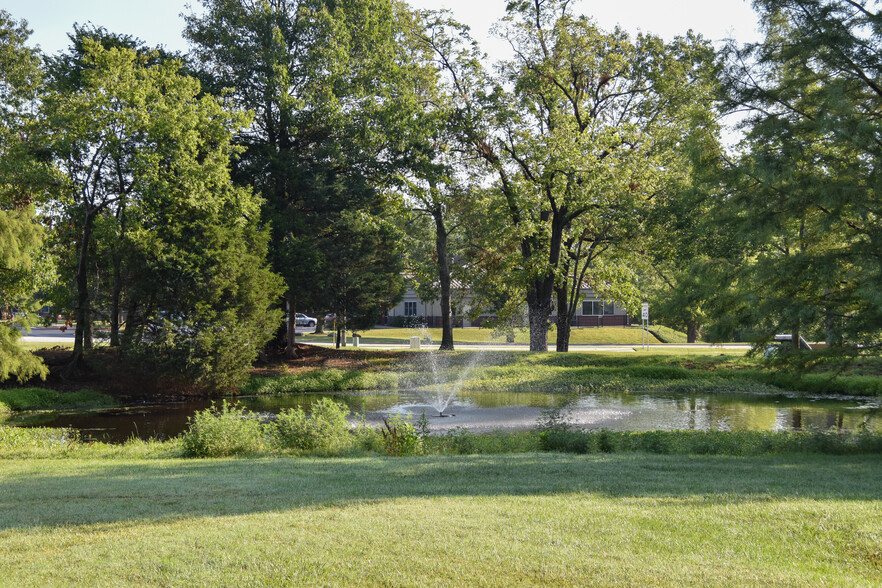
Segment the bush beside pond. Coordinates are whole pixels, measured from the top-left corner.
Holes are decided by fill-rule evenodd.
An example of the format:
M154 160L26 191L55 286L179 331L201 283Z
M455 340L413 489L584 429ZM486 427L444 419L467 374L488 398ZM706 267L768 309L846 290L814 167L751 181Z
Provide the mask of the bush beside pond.
M602 430L589 432L561 429L553 429L540 432L541 446L543 450L585 454L605 453L640 452L658 454L754 456L762 455L794 453L812 453L834 455L865 454L882 454L882 435L866 433L854 433L795 431L763 432L757 431L657 431L635 432Z

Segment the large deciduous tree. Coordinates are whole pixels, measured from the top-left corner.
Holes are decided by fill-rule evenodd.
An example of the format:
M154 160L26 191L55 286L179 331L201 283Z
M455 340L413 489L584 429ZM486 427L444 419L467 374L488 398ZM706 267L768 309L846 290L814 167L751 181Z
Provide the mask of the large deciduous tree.
M557 308L558 316L568 317L579 297L570 295L568 272L609 244L633 238L645 210L672 176L685 173L687 165L680 153L679 144L697 118L690 105L704 103L709 88L703 78L710 48L692 35L666 45L656 37L640 34L633 42L624 31L603 32L587 17L574 15L567 0L510 1L508 14L498 31L512 46L514 57L503 65L493 92L486 97L485 108L494 115L484 137L475 137L478 152L498 178L499 207L508 212L507 222L519 246L520 266L515 277L525 291L529 314L531 350L545 351L555 290L564 308ZM566 338L558 343L566 350Z
M407 113L393 157L401 178L401 187L412 216L406 222L411 243L408 248L408 268L421 295L439 300L442 336L440 350L453 350L453 300L452 285L456 271L455 251L467 226L473 228L468 208L477 184L469 174L470 159L474 159L474 150L463 153L461 137L472 130L467 101L461 96L466 77L473 79L480 68L477 44L470 38L465 27L449 18L447 12L424 12L414 13L406 37L412 62L400 85L408 90L402 94L398 107Z

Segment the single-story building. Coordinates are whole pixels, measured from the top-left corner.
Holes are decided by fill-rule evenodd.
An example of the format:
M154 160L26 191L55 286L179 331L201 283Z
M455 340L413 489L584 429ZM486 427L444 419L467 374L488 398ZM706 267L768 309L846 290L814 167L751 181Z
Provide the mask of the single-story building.
M599 299L590 288L582 288L583 299L575 315L571 324L578 327L627 326L632 325L632 319L624 308L614 302ZM441 315L440 300L427 301L420 299L413 287L409 287L402 300L397 306L389 310L381 319L381 324L393 324L393 317L422 317L428 327L441 327ZM493 316L493 313L483 313L474 321L468 320L454 302L453 307L453 319L455 327L463 327L480 326L481 322ZM452 299L469 300L468 294L462 296L462 287L457 284Z

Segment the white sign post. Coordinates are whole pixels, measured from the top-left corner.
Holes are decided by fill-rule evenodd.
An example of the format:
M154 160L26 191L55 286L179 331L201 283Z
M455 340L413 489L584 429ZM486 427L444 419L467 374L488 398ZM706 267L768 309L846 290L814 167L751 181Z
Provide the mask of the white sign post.
M648 349L647 348L648 335L647 334L649 317L649 307L648 303L642 303L641 321L642 323L643 347L644 349Z

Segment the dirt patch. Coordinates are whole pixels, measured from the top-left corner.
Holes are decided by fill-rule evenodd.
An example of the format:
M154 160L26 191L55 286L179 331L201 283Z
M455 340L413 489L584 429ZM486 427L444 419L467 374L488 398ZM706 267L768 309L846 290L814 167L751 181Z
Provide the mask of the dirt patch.
M408 356L407 352L395 351L372 351L352 349L340 349L298 344L295 350L295 358L287 359L282 351L269 355L263 355L252 370L252 375L266 376L306 371L318 368L357 369L366 369L372 367L378 358L392 361L401 360Z

